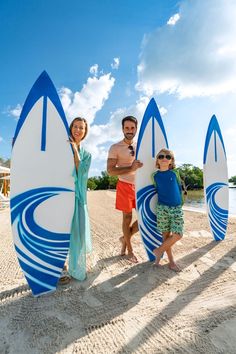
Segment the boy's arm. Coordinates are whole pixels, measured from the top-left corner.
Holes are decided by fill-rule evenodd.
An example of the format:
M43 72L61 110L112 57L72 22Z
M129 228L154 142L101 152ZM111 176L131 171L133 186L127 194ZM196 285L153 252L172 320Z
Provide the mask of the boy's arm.
M178 183L181 196L182 204L183 206L184 202L182 187L182 184L179 172L178 170L174 169L173 172L175 173Z
M151 179L154 186L157 187L156 181L155 181L154 177L156 173L157 172L153 172L151 175Z

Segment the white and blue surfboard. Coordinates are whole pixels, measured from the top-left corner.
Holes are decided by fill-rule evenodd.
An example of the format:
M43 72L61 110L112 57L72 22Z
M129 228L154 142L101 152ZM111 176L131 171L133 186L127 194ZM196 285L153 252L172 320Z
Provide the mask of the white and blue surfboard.
M228 221L229 201L228 178L228 174L226 154L223 139L219 125L215 115L213 115L209 124L205 142L203 162L204 182L204 188L207 210L208 217L212 234L215 240L218 241L225 239Z
M146 251L149 259L151 261L155 259L155 255L153 254L153 250L161 245L162 241L162 236L157 227L156 213L157 195L151 179L151 175L155 170L155 158L158 152L163 148L168 148L167 138L162 119L155 101L152 97L147 107L142 120L138 137L136 154L136 158L143 162L144 166L136 171L136 198L139 229L143 242Z
M69 245L71 223L74 210L74 181L72 175L74 166L72 150L68 141L69 131L65 115L55 87L45 70L39 77L33 86L25 102L17 125L13 142L11 165L11 198L10 202L13 237L18 260L34 296L38 296L55 290L63 268L68 251Z

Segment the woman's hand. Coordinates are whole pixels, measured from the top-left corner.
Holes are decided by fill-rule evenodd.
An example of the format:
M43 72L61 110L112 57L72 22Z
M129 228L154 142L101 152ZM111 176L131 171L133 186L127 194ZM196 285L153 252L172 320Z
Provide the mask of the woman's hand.
M68 142L71 144L73 151L74 155L74 159L76 170L78 170L78 166L80 162L80 156L77 144L76 143L73 139L74 138L70 137L69 138Z

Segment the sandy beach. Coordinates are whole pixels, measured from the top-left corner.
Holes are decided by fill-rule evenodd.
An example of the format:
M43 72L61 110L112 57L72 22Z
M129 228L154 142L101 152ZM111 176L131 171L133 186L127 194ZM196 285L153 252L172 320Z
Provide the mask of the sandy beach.
M111 191L92 191L87 193L93 241L93 253L88 260L88 279L81 283L73 280L67 285L60 285L56 292L37 298L33 298L17 261L11 235L9 208L0 211L0 267L2 280L0 284L0 353L47 353L94 353L98 354L125 353L228 353L235 353L236 339L236 219L230 219L226 239L221 242L214 242L209 231L208 222L204 213L185 211L185 231L183 239L174 247L174 254L182 270L179 274L169 270L166 259L162 260L163 267L154 267L147 259L139 233L133 237L134 250L139 260L138 264L130 264L127 259L119 256L120 246L118 239L121 235L121 214L114 209L115 193Z

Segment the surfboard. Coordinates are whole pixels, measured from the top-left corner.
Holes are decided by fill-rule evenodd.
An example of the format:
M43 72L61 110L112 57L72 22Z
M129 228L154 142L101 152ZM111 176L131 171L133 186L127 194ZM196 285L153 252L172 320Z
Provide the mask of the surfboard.
M13 142L11 165L11 193L10 202L12 230L15 248L19 263L34 296L38 296L55 290L63 268L68 251L69 245L71 223L74 210L74 181L72 175L74 166L72 150L68 142L69 130L64 112L56 90L48 74L44 71L35 82L27 97L17 124Z
M216 241L222 240L225 238L228 221L229 201L228 178L227 162L225 148L222 135L216 116L213 115L209 124L206 136L203 160L204 184L204 188L207 211L208 218L212 234Z
M136 192L137 214L139 229L148 258L151 262L155 259L155 255L153 254L153 250L161 245L162 241L162 236L157 228L156 213L157 195L151 179L151 175L155 170L155 158L158 152L163 148L168 148L167 137L161 116L154 98L152 98L149 103L145 111L141 124L137 142L136 158L143 162L144 166L136 171L136 179L135 183L136 187Z

